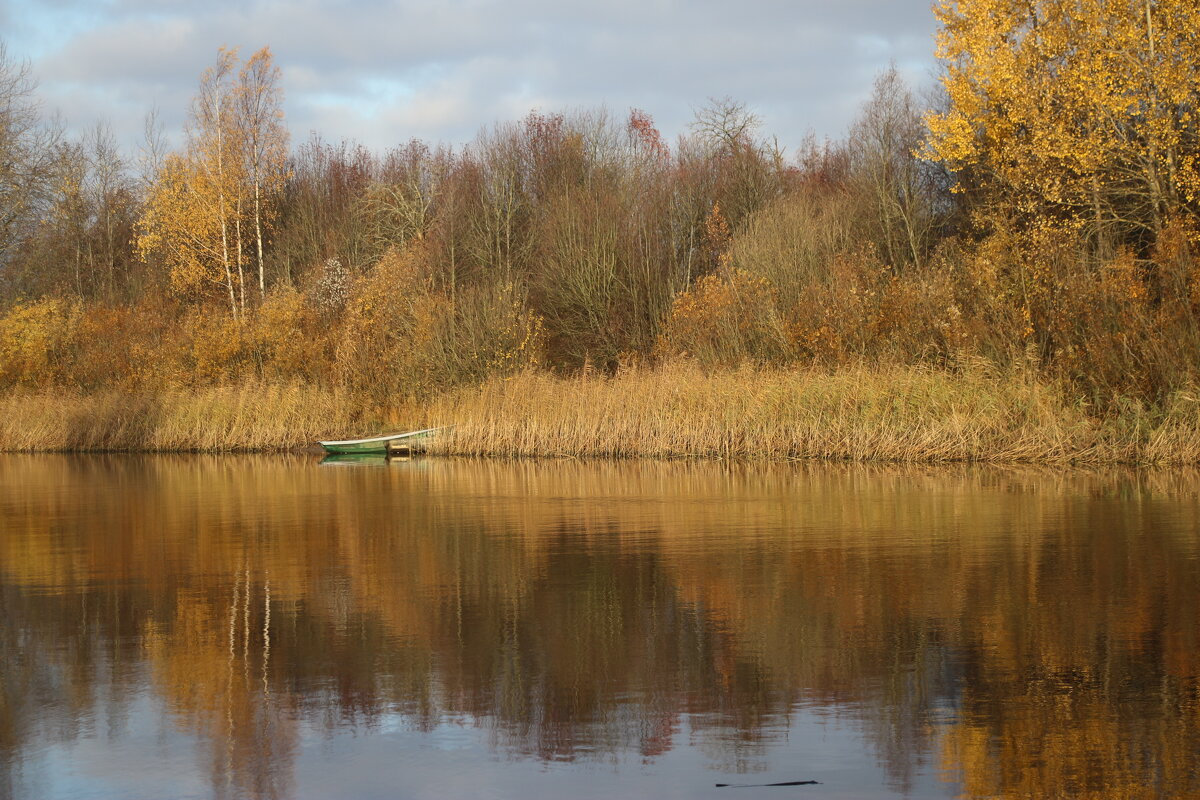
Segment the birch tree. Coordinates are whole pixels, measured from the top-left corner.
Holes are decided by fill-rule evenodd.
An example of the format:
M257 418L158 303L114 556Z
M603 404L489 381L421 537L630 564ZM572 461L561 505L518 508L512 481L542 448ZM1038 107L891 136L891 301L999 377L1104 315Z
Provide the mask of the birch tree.
M150 191L142 221L139 245L144 254L159 253L170 271L173 288L182 293L193 293L205 285L222 285L234 317L247 311L246 270L249 250L253 250L260 299L265 295L264 240L286 177L287 134L282 123L282 90L278 87L279 71L265 46L240 67L235 49L220 48L216 63L203 72L189 114L184 152L167 157Z
M237 88L237 109L243 148L244 169L252 202L251 214L255 240L255 253L260 299L265 296L264 231L275 216L278 201L286 179L288 133L283 123L282 99L284 93L279 85L281 71L274 63L269 47L263 47L250 58L240 71Z

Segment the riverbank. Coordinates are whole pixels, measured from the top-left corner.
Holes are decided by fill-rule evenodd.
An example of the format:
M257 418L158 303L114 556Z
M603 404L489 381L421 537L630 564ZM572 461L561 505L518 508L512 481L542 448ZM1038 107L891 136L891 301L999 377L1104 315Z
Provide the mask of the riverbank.
M952 371L912 367L843 367L833 371L742 369L708 374L686 363L627 371L614 378L591 375L566 379L534 371L442 395L426 403L383 410L365 410L345 393L301 383L277 384L258 382L193 390L175 389L152 396L15 393L0 399L0 449L10 451L77 451L102 450L240 452L303 449L318 440L453 423L454 431L431 444L433 453L514 457L627 457L777 460L814 459L923 462L1200 464L1200 398L1181 392L1157 412L1129 402L1098 418L1082 403L1069 403L1062 388L1031 373L1001 373L984 365Z

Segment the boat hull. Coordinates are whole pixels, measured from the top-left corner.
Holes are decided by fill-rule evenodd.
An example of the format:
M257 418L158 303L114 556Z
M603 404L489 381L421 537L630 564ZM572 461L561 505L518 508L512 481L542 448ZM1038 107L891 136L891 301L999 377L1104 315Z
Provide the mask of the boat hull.
M385 455L398 449L407 448L413 450L420 449L421 445L441 429L435 428L392 435L353 440L332 440L318 442L328 453L340 455Z
M329 444L322 442L322 446L329 454L342 455L371 455L386 454L388 450L387 444L378 444L374 443L366 444Z

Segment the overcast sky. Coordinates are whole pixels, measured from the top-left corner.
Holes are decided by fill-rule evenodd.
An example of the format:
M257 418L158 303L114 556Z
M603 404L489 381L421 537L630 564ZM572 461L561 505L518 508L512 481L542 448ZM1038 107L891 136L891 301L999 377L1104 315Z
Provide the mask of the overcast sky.
M76 130L105 119L127 145L139 139L146 111L157 105L168 135L176 141L199 76L223 45L238 47L243 57L269 44L282 71L286 118L295 142L316 131L328 140L353 139L379 149L415 138L457 144L470 140L481 127L522 117L532 109L556 111L603 106L623 117L632 106L649 112L669 139L684 131L695 110L715 96L742 100L763 119L765 132L792 148L810 131L820 136L840 137L870 91L874 76L893 62L913 84L933 84L933 20L929 0L613 0L578 2L567 0L360 0L351 3L319 0L0 0L0 33L11 55L31 61L46 109L57 109Z

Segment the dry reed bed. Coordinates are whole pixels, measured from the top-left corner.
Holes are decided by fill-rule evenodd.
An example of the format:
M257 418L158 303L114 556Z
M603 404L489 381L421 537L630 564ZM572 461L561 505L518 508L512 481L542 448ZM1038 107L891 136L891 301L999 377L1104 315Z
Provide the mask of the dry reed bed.
M299 383L276 384L251 382L236 386L219 386L196 390L172 389L157 395L134 396L111 393L89 396L43 392L0 396L0 451L83 451L94 450L235 452L295 449L349 428L355 415L344 394Z
M1061 389L1024 374L1004 376L983 367L956 372L910 367L845 367L833 372L744 369L708 375L686 364L626 373L614 379L595 377L564 379L533 372L439 399L428 411L431 422L455 421L456 429L433 446L435 452L472 455L523 456L802 459L869 461L1194 464L1200 461L1200 405L1189 396L1177 397L1156 424L1142 408L1131 407L1118 418L1097 421L1080 406L1065 403Z
M454 429L431 446L437 453L513 457L652 457L656 458L825 459L865 461L1200 464L1200 400L1181 393L1154 417L1136 405L1102 421L1063 400L1065 392L1028 374L1002 375L983 367L953 372L913 367L844 367L835 371L742 369L709 375L686 363L656 369L629 370L612 379L596 375L564 379L535 371L444 395L426 404L405 406L392 412L391 429L455 423ZM260 451L302 448L321 438L377 433L379 424L344 392L295 383L251 382L237 386L169 390L156 396L15 394L0 398L0 450Z

